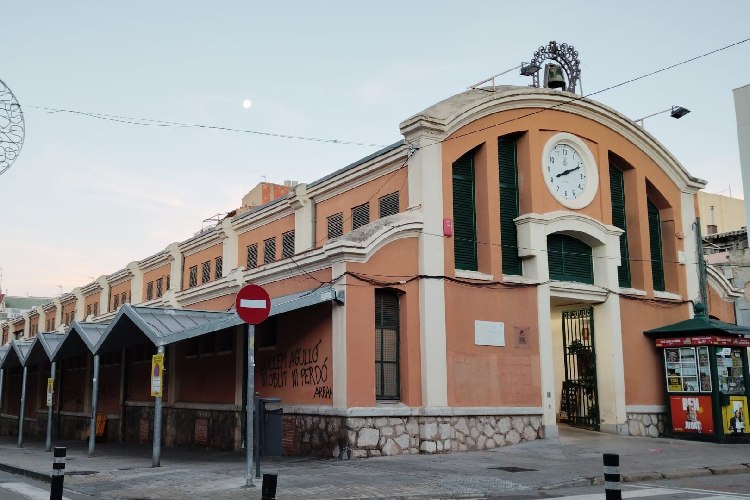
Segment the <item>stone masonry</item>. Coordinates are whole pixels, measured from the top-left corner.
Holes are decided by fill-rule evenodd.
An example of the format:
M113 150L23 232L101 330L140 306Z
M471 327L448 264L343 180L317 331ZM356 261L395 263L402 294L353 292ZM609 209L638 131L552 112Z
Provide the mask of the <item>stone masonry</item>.
M649 437L655 438L664 436L666 423L666 415L661 413L627 413L628 433L630 436Z
M310 415L289 415L285 417L284 434L284 453L289 454L337 457L342 449L350 451L353 458L407 454L431 454L455 451L482 450L543 438L543 429L540 416L420 416L386 417L353 417Z

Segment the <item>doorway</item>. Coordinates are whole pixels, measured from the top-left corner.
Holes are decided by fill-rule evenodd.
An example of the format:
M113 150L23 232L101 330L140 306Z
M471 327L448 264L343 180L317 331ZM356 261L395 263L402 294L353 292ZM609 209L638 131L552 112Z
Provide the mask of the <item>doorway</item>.
M600 423L596 373L596 362L594 334L593 307L587 307L579 309L562 311L562 324L564 375L562 385L560 411L560 421L573 426L582 427L595 430L599 430Z

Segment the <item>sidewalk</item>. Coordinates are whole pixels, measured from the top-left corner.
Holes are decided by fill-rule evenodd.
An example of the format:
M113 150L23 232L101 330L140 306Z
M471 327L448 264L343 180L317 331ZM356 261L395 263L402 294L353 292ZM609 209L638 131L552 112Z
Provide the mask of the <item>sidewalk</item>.
M622 437L563 427L559 438L542 440L480 452L466 452L441 455L414 455L338 461L306 458L284 458L268 459L263 462L262 471L278 473L278 499L384 498L405 497L458 498L509 494L534 496L535 490L600 482L602 477L602 453L619 453L623 480L636 481L727 473L750 473L750 445L725 445L665 439ZM55 443L68 448L65 485L67 489L101 498L138 498L183 499L188 496L199 498L260 498L260 480L256 480L257 488L243 489L245 468L244 454L198 450L163 448L161 468L151 468L151 447L146 446L99 444L96 458L88 458L86 443ZM52 460L51 453L44 452L42 442L28 442L22 450L15 446L15 438L0 438L0 468L40 478L49 476Z

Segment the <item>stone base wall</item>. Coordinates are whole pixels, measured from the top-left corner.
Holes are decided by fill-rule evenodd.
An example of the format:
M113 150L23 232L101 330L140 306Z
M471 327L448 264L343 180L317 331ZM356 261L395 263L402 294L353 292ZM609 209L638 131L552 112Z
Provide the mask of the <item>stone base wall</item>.
M649 437L655 438L664 436L666 427L666 414L660 413L627 413L627 422L628 436Z
M342 449L350 451L353 458L407 454L430 454L472 450L485 450L511 444L543 438L543 429L540 416L443 416L373 417L352 417L286 414L284 418L284 453L288 455L309 455L325 457L337 457Z

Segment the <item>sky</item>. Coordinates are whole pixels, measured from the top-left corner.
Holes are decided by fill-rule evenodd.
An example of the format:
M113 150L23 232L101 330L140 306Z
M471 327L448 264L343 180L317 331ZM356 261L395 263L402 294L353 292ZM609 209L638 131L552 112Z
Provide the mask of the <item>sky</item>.
M42 2L0 0L0 77L13 92L24 110L26 137L18 160L0 179L2 291L15 295L53 296L115 272L199 231L204 219L239 207L242 196L259 182L312 181L378 150L377 146L347 145L193 127L157 126L155 120L381 145L399 141L399 122L485 78L530 60L536 49L552 40L573 45L580 54L583 93L591 93L750 37L750 3L745 0L705 1L473 1L298 1L274 2L220 1ZM750 41L592 97L634 119L680 104L692 112L678 121L664 114L645 120L645 128L672 152L691 174L709 181L706 191L742 197L742 184L732 90L750 83L750 46ZM498 79L498 84L527 85L529 80L512 72ZM78 112L137 118L136 122L94 119ZM241 107L244 99L253 101L249 110Z

